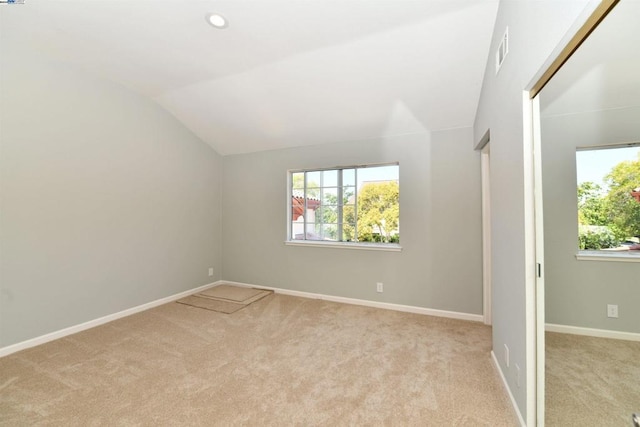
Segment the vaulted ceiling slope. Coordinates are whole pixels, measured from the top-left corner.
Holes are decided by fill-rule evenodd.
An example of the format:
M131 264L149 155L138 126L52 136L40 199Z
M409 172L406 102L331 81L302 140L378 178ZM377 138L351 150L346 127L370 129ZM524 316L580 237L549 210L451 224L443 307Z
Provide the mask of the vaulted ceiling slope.
M24 5L3 5L3 31L12 31L46 55L78 65L155 100L222 155L371 138L473 125L498 4L498 0L72 0L27 0ZM211 12L221 13L230 21L223 31L209 26L204 17Z

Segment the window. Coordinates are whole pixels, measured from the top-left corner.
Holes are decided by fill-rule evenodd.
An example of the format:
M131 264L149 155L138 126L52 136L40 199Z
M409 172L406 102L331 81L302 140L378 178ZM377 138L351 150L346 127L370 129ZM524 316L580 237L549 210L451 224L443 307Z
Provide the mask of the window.
M580 251L601 251L600 255L621 256L640 255L640 143L622 145L580 149L576 152L578 216L578 245Z
M362 243L394 244L399 242L399 164L394 164L381 165L355 166L329 169L293 171L289 172L289 241L357 242Z

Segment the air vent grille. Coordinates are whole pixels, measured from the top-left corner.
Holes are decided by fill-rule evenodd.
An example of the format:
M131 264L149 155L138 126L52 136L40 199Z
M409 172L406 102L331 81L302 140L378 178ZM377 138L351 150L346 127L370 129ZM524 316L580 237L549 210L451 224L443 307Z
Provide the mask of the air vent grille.
M508 46L509 45L508 40L508 27L507 27L499 45L496 54L496 75L501 67L509 51Z

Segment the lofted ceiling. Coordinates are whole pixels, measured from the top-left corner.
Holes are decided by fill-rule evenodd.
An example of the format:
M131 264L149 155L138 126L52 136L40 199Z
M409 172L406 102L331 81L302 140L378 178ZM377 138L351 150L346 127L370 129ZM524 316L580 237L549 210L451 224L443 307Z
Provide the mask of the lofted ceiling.
M157 102L222 155L380 137L473 125L499 0L81 0L26 0L24 5L2 5L2 31L10 31L43 54L73 64L121 84ZM219 31L204 21L209 12L219 12L229 20L228 28Z

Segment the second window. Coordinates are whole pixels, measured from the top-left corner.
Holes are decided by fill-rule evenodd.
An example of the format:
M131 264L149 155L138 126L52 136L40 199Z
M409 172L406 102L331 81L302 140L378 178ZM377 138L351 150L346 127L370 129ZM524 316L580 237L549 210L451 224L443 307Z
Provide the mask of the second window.
M292 171L289 175L289 185L291 190L289 206L290 220L289 239L296 241L304 240L321 241L348 242L399 243L399 164L386 164L316 170Z

